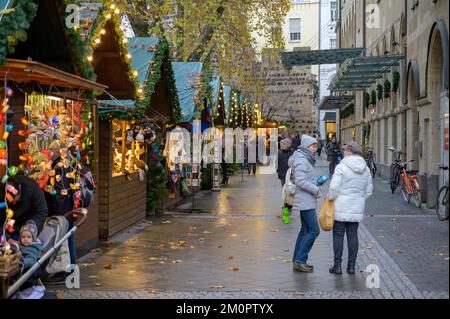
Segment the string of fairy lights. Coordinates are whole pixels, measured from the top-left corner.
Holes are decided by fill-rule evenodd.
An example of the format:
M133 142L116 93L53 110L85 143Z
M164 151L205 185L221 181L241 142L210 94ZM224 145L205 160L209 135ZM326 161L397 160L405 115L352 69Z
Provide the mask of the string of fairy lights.
M144 84L139 84L137 80L139 74L138 70L132 68L131 64L132 56L128 50L128 40L124 33L124 28L121 22L121 11L118 5L111 1L106 1L102 9L99 17L97 18L95 27L90 33L87 39L88 52L86 58L90 63L94 63L95 57L94 51L102 42L102 37L107 34L106 26L107 22L111 22L116 34L118 38L116 42L119 46L120 52L128 72L129 78L132 85L136 91L136 98L142 99L144 91Z

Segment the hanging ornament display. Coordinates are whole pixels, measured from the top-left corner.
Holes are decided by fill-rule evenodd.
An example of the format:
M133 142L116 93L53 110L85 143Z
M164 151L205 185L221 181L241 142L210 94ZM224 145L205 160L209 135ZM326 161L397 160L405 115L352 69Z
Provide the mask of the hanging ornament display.
M2 227L2 231L0 239L0 256L7 255L14 253L13 247L10 246L7 241L6 234L14 232L14 211L7 206L15 200L15 196L19 192L11 185L7 185L8 178L17 174L18 170L17 166L12 166L8 167L8 144L7 140L14 127L12 124L3 123L7 118L6 113L9 109L9 99L13 96L13 91L10 87L5 87L4 92L4 97L2 103L2 109L0 113L0 127L4 127L4 133L0 140L0 169L6 173L2 178L1 181L5 186L5 193L4 197L0 202L0 209L4 209L5 221Z
M21 167L25 174L36 180L41 188L52 195L60 195L65 196L72 195L80 197L78 183L82 166L90 163L89 158L93 153L92 115L89 106L85 106L80 102L62 99L56 97L33 93L26 96L25 115L20 121L24 127L18 132L20 136L25 139L17 145L23 154L18 157L23 163L18 167L11 167L8 172L12 177ZM75 208L77 208L77 201L75 200Z

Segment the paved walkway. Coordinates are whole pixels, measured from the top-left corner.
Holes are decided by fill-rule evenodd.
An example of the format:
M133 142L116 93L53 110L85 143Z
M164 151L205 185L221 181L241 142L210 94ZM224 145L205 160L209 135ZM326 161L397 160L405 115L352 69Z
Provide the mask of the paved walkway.
M321 232L308 261L316 267L313 274L293 273L291 260L294 246L300 225L298 216L293 215L291 225L282 225L280 216L280 184L275 175L258 175L254 176L235 174L220 192L201 192L196 197L195 208L201 208L203 213L188 214L177 211L168 212L161 218L153 218L114 238L80 260L81 272L81 289L60 290L56 287L50 288L60 298L346 298L448 298L448 224L439 222L434 215L403 205L401 196L388 194L388 185L381 179L375 179L375 193L367 206L368 216L360 227L360 249L356 276L335 276L328 273L328 268L332 260L332 238L330 232ZM370 289L366 287L367 265L376 264L380 272L380 289ZM320 160L317 170L321 173L326 170L326 162ZM179 206L182 211L191 209L191 200Z

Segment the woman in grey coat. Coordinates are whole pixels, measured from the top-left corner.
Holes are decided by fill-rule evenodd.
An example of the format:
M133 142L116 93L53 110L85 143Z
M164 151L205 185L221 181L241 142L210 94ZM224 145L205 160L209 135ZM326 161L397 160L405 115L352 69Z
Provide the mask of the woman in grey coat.
M315 138L303 134L300 146L289 159L289 167L293 168L292 174L294 178L293 182L296 186L296 191L294 197L294 203L293 207L294 211L300 211L300 216L302 225L296 243L293 259L293 267L294 271L306 272L308 273L313 272L313 266L307 264L308 255L312 248L314 243L320 232L316 213L317 203L317 199L321 197L321 193L319 188L316 184L316 175L314 169L316 160L315 157L318 147L318 142Z

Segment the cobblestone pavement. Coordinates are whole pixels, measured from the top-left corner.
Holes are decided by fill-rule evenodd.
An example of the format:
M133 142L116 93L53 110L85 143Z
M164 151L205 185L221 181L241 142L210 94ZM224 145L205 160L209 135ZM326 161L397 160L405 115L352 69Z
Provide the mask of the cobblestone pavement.
M387 187L384 181L375 179L375 195L367 204L368 216L360 227L360 249L356 275L333 276L327 272L332 259L332 237L330 232L321 232L308 261L316 267L313 274L292 273L292 250L300 227L298 215L294 214L290 225L282 225L280 217L280 183L274 175L236 176L230 178L230 183L217 193L209 192L198 193L194 206L206 213L187 214L176 211L166 213L163 217L151 219L99 246L97 250L83 257L79 262L81 270L81 289L61 290L57 286L49 287L50 297L65 298L236 298L242 299L251 298L313 299L320 298L352 299L417 298L448 298L448 224L437 222L432 214L402 204L400 195L383 192ZM366 283L372 276L366 266L376 264L380 273L380 288L368 289ZM326 170L326 162L319 162L318 172ZM184 210L190 210L191 200L179 207Z

